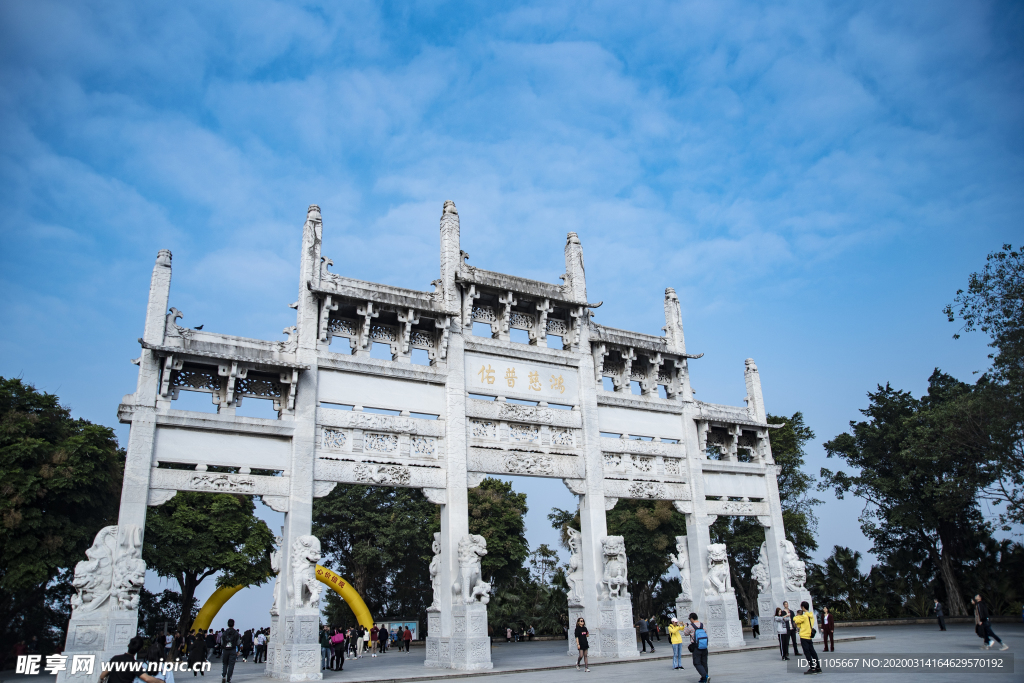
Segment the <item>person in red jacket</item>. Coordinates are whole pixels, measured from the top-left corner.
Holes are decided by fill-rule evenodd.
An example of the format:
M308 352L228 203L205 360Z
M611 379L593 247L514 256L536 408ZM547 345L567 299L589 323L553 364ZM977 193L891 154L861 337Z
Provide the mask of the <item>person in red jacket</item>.
M830 651L829 644L831 641L831 651L835 652L834 639L834 618L827 607L823 607L821 623L821 628L823 640L824 651Z
M410 629L406 626L403 633L402 638L405 647L405 651L408 653L410 650L410 646L412 638L412 633Z

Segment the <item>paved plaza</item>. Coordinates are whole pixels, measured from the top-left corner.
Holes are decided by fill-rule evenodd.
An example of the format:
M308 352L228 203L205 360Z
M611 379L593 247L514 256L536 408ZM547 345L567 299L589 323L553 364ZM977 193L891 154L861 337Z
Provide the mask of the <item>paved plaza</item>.
M494 643L491 654L495 669L485 672L464 672L424 668L425 648L415 646L410 653L393 651L383 656L347 660L343 672L325 672L325 681L357 683L475 678L486 678L487 683L552 683L564 681L567 676L586 676L589 682L676 680L695 683L698 678L687 655L684 659L685 670L678 672L671 669L671 648L664 639L658 643L655 655L642 655L639 661L623 662L593 659L590 674L578 673L572 669L573 658L566 655L566 641L547 641L511 644ZM836 655L895 654L966 656L985 653L970 625L952 625L944 634L931 625L907 625L882 627L839 629ZM788 672L775 644L764 650L773 640L754 640L747 637L745 650L710 653L709 666L713 681L767 681L801 674ZM1024 624L997 624L995 630L1009 646L1014 657L1015 673L978 673L984 683L997 683L1024 680ZM961 672L939 673L824 673L817 679L838 678L849 683L896 682L907 676L917 680L940 681L964 681L976 674ZM254 683L271 680L263 675L264 666L240 661L235 668L234 683ZM34 683L53 683L55 676L22 676L6 670L0 679L21 683L30 677ZM215 660L213 670L204 677L178 676L176 683L199 680L209 683L218 683L221 665Z

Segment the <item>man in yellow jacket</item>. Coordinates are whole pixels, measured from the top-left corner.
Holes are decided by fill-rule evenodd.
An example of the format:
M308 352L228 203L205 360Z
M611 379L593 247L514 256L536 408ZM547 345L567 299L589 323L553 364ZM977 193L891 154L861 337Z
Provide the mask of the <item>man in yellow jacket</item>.
M813 630L815 627L815 621L814 616L807 601L803 601L797 615L793 620L795 625L798 626L802 649L809 665L809 669L803 673L808 674L814 674L821 673L820 663L816 652L813 645Z
M678 619L673 617L668 628L668 632L673 652L673 669L680 669L684 668L682 664L683 633L684 627L680 625Z

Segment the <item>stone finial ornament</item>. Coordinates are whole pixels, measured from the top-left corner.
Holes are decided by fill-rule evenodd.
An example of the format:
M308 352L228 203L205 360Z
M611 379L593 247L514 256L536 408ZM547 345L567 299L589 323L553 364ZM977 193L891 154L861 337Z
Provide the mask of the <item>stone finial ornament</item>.
M624 540L623 536L607 536L601 539L604 564L601 585L603 600L626 598L630 597L627 591L628 582L627 577L627 560L625 551Z
M455 204L452 200L446 200L443 205L442 217L447 214L458 216L458 211Z
M568 606L583 606L583 573L582 550L582 533L571 527L567 529L568 543L570 551L569 570L566 579L569 587L568 594Z
M704 583L704 589L706 597L714 597L720 595L732 593L729 563L725 544L708 544L708 573Z
M316 577L316 565L321 557L321 547L319 539L312 535L299 536L292 544L291 553L291 582L289 586L289 596L294 602L294 606L298 608L319 608L319 601L322 587Z
M670 560L677 568L680 574L682 590L677 600L692 600L692 592L691 581L689 573L689 554L686 536L676 536L676 554L670 554Z
M460 539L458 547L459 565L459 577L452 587L455 604L470 604L474 602L485 604L489 602L490 584L482 580L481 565L481 558L487 554L486 545L486 540L483 536L468 534Z
M431 580L432 590L432 602L428 609L435 610L440 610L441 575L441 564L442 560L441 555L442 548L441 541L441 534L437 532L433 534L432 550L434 554L429 565L429 572Z

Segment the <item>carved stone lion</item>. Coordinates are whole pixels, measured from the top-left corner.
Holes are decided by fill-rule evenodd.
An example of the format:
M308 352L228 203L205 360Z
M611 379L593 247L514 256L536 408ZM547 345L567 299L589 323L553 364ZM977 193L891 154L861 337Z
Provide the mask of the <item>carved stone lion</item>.
M291 554L291 570L292 574L288 593L296 608L318 608L322 588L316 577L316 565L321 557L321 546L318 538L312 535L304 535L299 537L292 543Z
M792 542L788 540L782 540L779 545L783 552L783 564L785 576L785 587L787 592L792 592L804 590L807 578L806 575L806 565L799 557Z
M139 595L145 579L146 565L141 558L142 534L140 527L127 524L121 531L117 525L103 528L97 535L92 546L86 552L87 560L77 563L72 583L77 592L70 600L75 611L92 611L105 606L113 610L134 610L138 608Z
M455 604L468 604L478 601L484 604L489 602L490 584L482 580L481 567L481 558L487 554L486 545L486 540L483 536L468 534L460 539L458 548L460 571L458 580L453 583L453 595Z
M622 536L607 536L602 539L602 552L604 560L604 566L601 584L602 593L601 600L615 599L629 597L626 589L628 585L627 576L627 560L625 552L624 540Z
M762 543L760 550L758 563L754 565L751 571L751 577L757 582L759 593L766 594L771 592L771 584L770 573L768 568L767 547L767 543Z
M708 573L704 583L705 596L712 597L732 592L729 563L725 544L709 544L708 549Z

